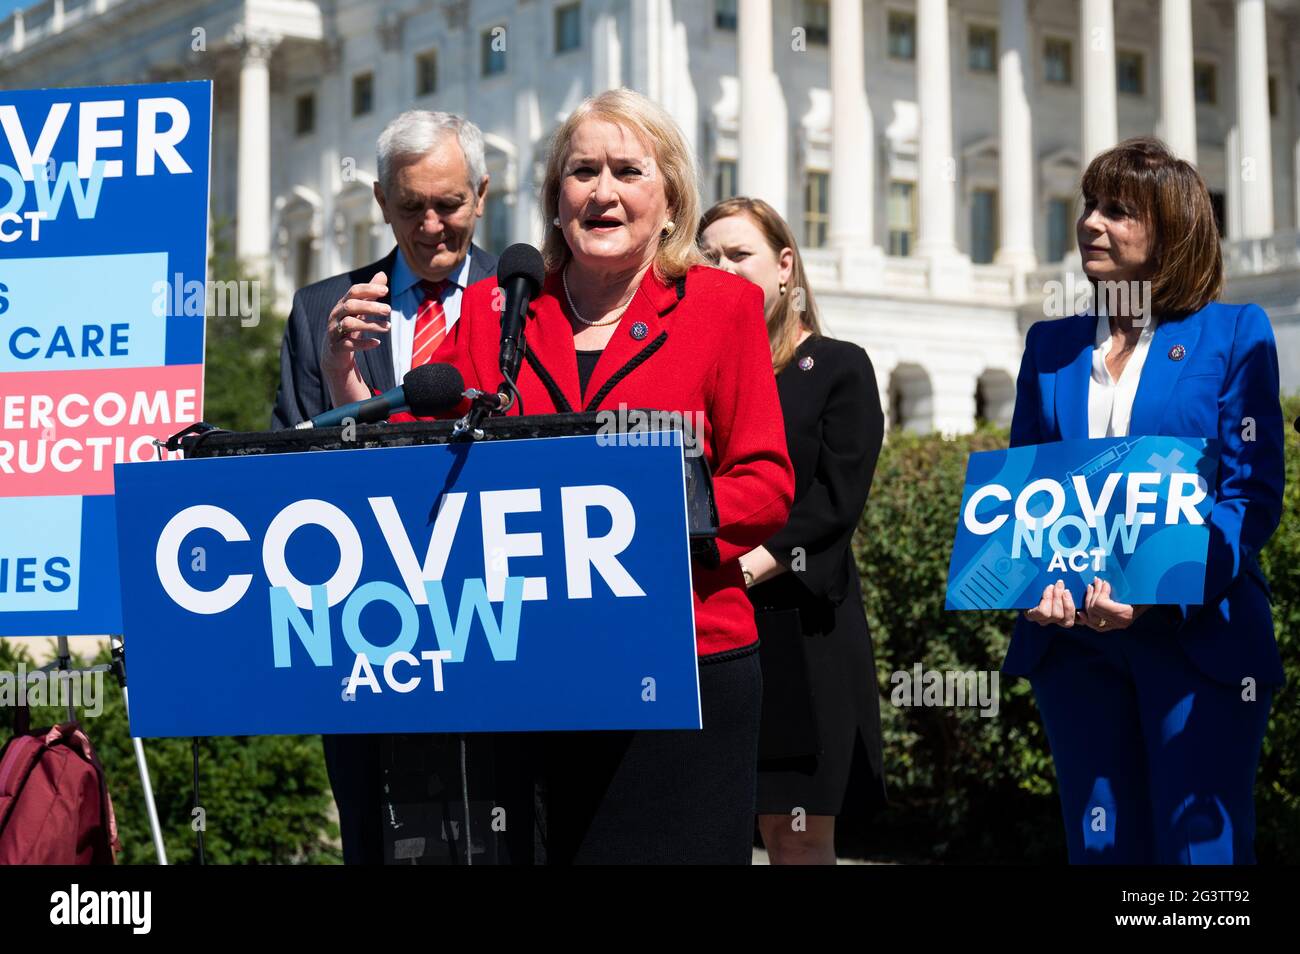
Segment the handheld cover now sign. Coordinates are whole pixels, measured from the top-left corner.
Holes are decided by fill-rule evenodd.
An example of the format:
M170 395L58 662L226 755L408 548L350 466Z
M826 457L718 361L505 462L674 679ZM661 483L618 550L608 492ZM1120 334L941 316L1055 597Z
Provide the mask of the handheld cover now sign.
M1213 506L1218 442L1197 438L1143 436L1069 441L970 454L948 578L946 609L962 610L1036 607L1045 587L1062 579L1079 606L1088 584L1098 577L1111 584L1114 601L1132 604L1201 604L1209 537L1206 521Z
M121 626L113 500L115 463L156 459L155 438L164 438L200 418L202 398L211 100L211 82L0 92L0 635L116 634Z

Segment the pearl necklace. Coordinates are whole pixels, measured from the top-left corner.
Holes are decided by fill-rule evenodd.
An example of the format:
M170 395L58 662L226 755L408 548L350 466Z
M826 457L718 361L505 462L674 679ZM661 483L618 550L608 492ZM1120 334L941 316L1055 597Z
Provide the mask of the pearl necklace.
M567 266L562 272L562 283L568 304L575 318L580 322L589 327L600 327L615 324L620 321L624 313L630 305L631 300L635 295L635 288L624 304L617 310L613 317L598 321L588 320L580 314L572 298L567 281Z

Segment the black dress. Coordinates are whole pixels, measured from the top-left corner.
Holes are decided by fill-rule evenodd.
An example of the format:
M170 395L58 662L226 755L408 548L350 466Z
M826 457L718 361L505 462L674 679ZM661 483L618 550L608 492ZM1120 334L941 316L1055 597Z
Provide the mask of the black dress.
M764 691L757 804L759 814L788 814L797 807L812 815L840 815L856 755L865 756L872 782L866 796L874 806L884 799L879 698L871 641L862 603L859 576L849 544L866 502L883 437L883 419L873 366L864 350L851 343L813 335L800 344L792 361L777 377L789 452L795 471L795 496L787 525L764 545L788 571L750 588L762 643Z

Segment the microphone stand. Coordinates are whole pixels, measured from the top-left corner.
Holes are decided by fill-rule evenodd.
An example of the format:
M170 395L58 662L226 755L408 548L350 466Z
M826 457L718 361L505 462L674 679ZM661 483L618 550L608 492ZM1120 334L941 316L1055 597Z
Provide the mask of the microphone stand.
M504 378L495 391L491 393L472 388L464 393L471 401L470 410L455 423L451 441L467 441L474 442L482 439L484 435L481 425L489 416L504 416L518 400L518 391L515 380L526 346L526 339L521 326L518 340L508 347L513 342L503 341L499 363Z
M519 398L515 380L526 344L521 327L518 338L513 347L507 347L513 342L503 341L498 363L504 378L494 393L472 388L465 392L471 401L470 410L455 423L451 437L452 442L476 442L483 439L482 423L490 416L504 416ZM466 734L458 733L461 781L462 809L464 813L462 837L467 867L473 865L471 824L471 807L468 780Z
M514 399L507 390L508 384L503 381L499 386L497 393L484 392L477 389L469 389L465 395L471 399L471 407L467 414L456 421L451 438L452 442L475 442L482 439L485 435L480 425L490 416L503 416L514 403ZM500 395L505 395L506 401L500 401Z

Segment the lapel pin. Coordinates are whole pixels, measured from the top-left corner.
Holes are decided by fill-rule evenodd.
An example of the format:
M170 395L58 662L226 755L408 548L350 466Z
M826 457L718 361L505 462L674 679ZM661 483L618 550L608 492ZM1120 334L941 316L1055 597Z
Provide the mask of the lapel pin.
M812 369L815 363L813 358L810 356L805 356L799 360L798 365L799 368L804 371L808 371Z
M1186 356L1186 350L1184 346L1180 344L1176 344L1169 350L1168 357L1174 361L1180 361Z
M633 338L638 341L645 339L648 334L648 327L643 321L636 321L631 328L630 333Z

